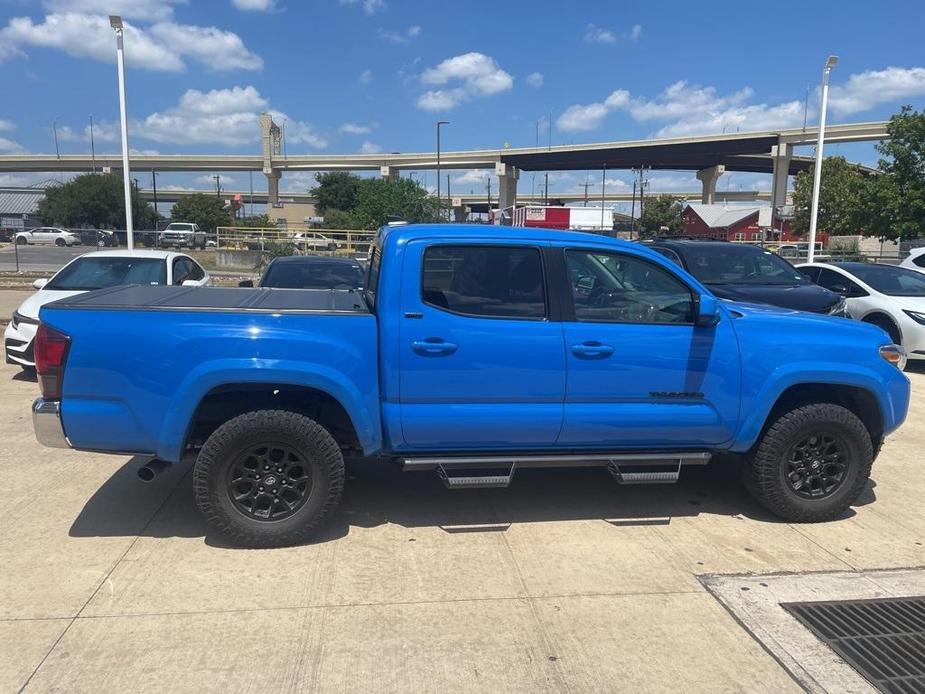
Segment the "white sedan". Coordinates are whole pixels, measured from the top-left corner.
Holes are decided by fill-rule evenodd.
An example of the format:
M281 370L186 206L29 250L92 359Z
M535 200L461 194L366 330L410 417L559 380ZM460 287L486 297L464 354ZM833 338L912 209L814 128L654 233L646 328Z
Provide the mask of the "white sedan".
M912 250L907 258L906 258L900 263L900 267L906 268L920 272L925 274L925 247L921 247Z
M130 284L165 284L189 286L205 286L211 284L211 277L196 261L187 255L173 252L149 250L130 251L103 251L87 253L73 260L63 267L50 280L38 279L32 284L38 291L24 301L14 313L5 331L5 353L7 362L29 368L34 367L33 342L38 325L39 310L43 305L62 298L106 287Z
M910 359L925 359L925 274L905 268L883 264L852 262L800 264L796 267L812 281L845 297L848 312L853 318L876 325L886 331L893 342L904 347Z
M19 245L37 245L42 244L51 245L55 245L60 247L78 245L80 244L80 239L78 235L66 229L50 227L41 227L16 233L14 237L14 242Z

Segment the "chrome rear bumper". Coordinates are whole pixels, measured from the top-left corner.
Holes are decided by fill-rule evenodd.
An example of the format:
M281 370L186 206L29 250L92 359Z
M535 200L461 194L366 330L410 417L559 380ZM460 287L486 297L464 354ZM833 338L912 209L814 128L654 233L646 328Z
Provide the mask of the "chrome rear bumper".
M46 447L59 448L71 448L65 434L60 414L60 401L47 401L39 397L33 402L32 409L33 426L37 441Z

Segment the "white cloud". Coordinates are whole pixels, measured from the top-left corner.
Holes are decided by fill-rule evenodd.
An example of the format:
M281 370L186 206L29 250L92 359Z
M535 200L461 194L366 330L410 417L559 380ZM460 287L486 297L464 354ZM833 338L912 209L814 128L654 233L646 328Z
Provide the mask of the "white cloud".
M631 29L629 37L631 41L637 41L641 37L642 31L642 26L639 24L635 24Z
M513 88L513 77L503 70L493 58L479 52L471 52L443 60L437 67L428 68L421 76L422 84L435 86L454 84L459 85L446 89L431 90L420 96L417 103L418 107L427 110L448 110L472 98L493 95Z
M422 30L419 25L411 25L402 33L397 32L380 28L378 31L379 36L385 41L394 45L407 44L410 40L419 37Z
M530 86L537 88L543 86L544 82L544 77L542 73L538 72L533 72L528 75L525 79L526 83Z
M198 183L210 186L214 191L215 183L214 174L206 174L198 176L193 180ZM234 177L226 176L222 174L218 174L219 178L219 182L222 187L235 182Z
M124 18L135 19L141 21L162 21L170 18L173 13L174 5L185 4L185 0L45 0L42 4L45 9L53 13L74 13L106 16L111 15L119 15Z
M18 143L6 138L0 137L0 152L7 153L17 153L23 151L24 148Z
M344 123L339 127L338 131L343 134L356 135L368 134L372 132L372 127L364 125L352 123Z
M64 142L69 141L83 140L84 138L83 134L75 131L69 126L64 125L56 128L57 135L57 139Z
M172 23L158 23L151 28L152 36L182 55L188 55L212 70L223 71L239 69L248 70L260 70L264 67L262 58L247 49L239 36L233 32L219 29L215 27L205 27Z
M835 113L847 115L868 110L881 103L895 102L925 94L925 67L902 68L891 66L879 71L871 70L851 75L844 84L835 85L830 88L830 106Z
M145 29L125 21L125 55L128 66L148 70L178 72L185 69L184 57L189 57L216 71L237 69L258 70L264 65L262 59L247 49L238 34L212 27L179 24L169 21L159 21ZM11 18L6 27L0 29L0 44L6 45L5 55L22 54L20 47L29 46L60 49L71 56L89 58L105 62L115 62L115 54L113 33L106 16L67 12L48 14L40 24L27 17Z
M276 9L276 0L231 0L234 7L243 11L249 11L268 12Z
M597 129L606 115L609 113L609 109L602 103L593 103L585 105L573 105L569 107L557 118L556 125L558 129L567 132L587 131Z
M0 131L11 131L16 129L15 125L12 121L5 119L0 119Z
M612 44L616 42L616 37L611 30L599 27L592 23L587 25L586 32L584 36L584 41L591 43L595 43Z
M488 178L494 173L488 170L476 169L470 169L452 179L453 183L456 185L484 185L487 178Z
M369 15L376 13L378 11L385 9L386 3L382 0L339 0L340 5L358 5L362 6L364 12Z
M284 126L286 144L304 144L317 149L327 147L327 140L309 123L289 118L286 114L269 108L269 103L254 86L237 87L204 91L189 89L181 96L177 105L151 114L142 119L131 119L129 125L130 142L137 138L161 143L182 144L215 144L239 148L258 141L260 135L259 116L264 111L270 112L277 124ZM118 123L104 123L94 124L94 135L98 141L119 141Z
M359 150L360 153L365 154L374 154L379 153L383 150L381 146L371 142L367 140L363 142Z
M370 69L366 69L361 72L359 76L358 81L362 84L370 84L373 80L373 73Z

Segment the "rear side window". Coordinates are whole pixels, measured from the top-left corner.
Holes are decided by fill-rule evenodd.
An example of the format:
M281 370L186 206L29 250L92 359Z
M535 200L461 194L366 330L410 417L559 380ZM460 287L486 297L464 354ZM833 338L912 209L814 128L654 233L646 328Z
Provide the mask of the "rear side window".
M381 249L377 244L371 247L369 263L365 285L366 285L366 298L371 308L375 308L378 289L378 285L381 263Z
M459 246L434 246L427 248L424 254L422 278L422 298L425 303L440 309L466 315L497 318L528 319L543 319L546 315L546 296L542 262L539 249L528 247L463 245Z
M923 253L914 258L912 263L919 267L925 267L925 253Z

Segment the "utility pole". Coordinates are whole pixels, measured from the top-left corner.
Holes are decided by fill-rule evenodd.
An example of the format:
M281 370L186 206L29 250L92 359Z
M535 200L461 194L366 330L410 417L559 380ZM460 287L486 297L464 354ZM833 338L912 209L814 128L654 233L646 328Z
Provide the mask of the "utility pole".
M56 157L58 159L60 159L59 144L58 145L57 128L56 130L57 117L53 122L53 129Z
M549 198L548 196L549 192L548 183L548 172L544 173L545 179L545 184L544 201L544 205L548 206L549 202Z
M584 190L584 207L588 207L588 190L591 184L587 176L586 175L586 179L582 186Z
M831 70L838 62L838 56L830 55L827 60L823 70L820 117L814 169L814 177L812 195L810 223L809 230L807 263L814 263L816 233L817 229L819 199L820 195L824 140L830 75Z
M116 33L117 63L120 109L120 125L122 145L123 179L123 184L125 200L126 227L127 237L127 249L131 252L134 248L133 219L131 201L129 151L125 85L124 48L123 38L124 28L121 16L115 15L109 15L110 24Z
M91 150L91 172L95 174L95 149L93 127L93 115L89 113L89 131Z
M487 202L489 213L491 209L491 179L490 175L486 176L487 194Z
M606 175L606 163L604 163L602 167L601 192L601 229L603 232L604 226L604 215L605 197Z
M157 172L152 169L152 178L153 198L155 217L155 232L159 231L159 222L158 203L156 182Z
M220 198L221 197L220 176L221 175L214 175L212 176L215 181L216 185L216 196Z
M635 209L636 195L637 181L636 172L633 168L633 175L634 173L631 209L631 219L630 240L633 240L635 229Z
M438 121L436 124L436 197L438 204L438 211L441 204L441 183L440 179L441 157L441 126L449 124L449 121ZM439 215L442 219L442 214Z
M450 174L447 174L447 190L446 195L448 214L451 209L451 201L450 178Z

